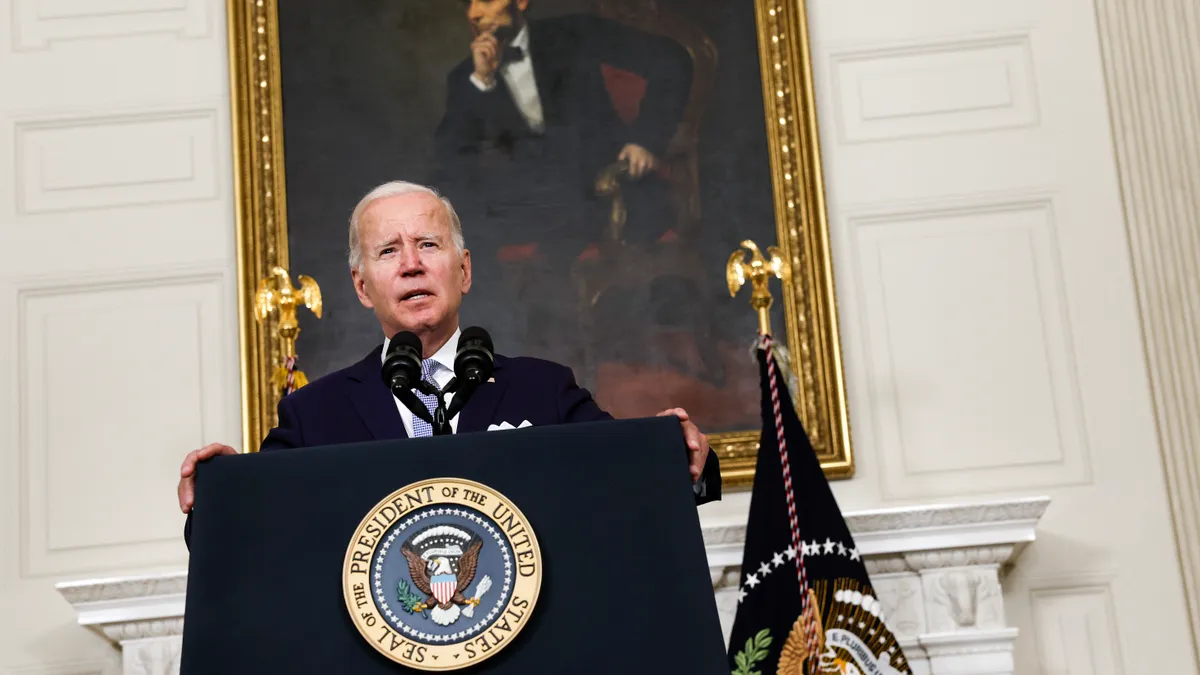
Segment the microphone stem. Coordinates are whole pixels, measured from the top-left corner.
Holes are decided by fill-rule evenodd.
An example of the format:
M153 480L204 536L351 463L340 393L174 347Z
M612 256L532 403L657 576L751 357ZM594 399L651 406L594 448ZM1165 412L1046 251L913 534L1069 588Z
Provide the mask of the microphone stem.
M460 383L460 386L451 401L449 408L447 412L448 418L452 418L460 412L474 392L478 385L477 381L468 380Z
M393 392L410 411L416 416L433 426L434 425L433 418L426 407L415 395L411 389L396 388Z
M452 435L452 429L449 423L449 417L440 395L434 415L433 431L434 435Z
M428 381L422 380L413 387L424 394L436 396L437 405L432 415L425 405L417 398L412 389L397 385L393 390L394 395L417 417L430 424L434 435L449 435L453 432L450 422L465 406L479 384L477 377L463 380L453 379L441 390ZM446 393L455 393L448 408L443 401Z

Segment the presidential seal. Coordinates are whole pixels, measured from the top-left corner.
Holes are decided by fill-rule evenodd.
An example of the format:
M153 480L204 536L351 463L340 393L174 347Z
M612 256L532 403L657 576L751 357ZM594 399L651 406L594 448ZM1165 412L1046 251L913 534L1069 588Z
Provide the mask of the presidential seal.
M412 668L434 671L459 669L482 662L510 644L529 619L541 588L542 562L536 536L522 513L504 496L479 483L455 478L438 478L415 483L398 490L379 502L360 523L346 551L343 573L344 599L354 625L371 645L393 661Z

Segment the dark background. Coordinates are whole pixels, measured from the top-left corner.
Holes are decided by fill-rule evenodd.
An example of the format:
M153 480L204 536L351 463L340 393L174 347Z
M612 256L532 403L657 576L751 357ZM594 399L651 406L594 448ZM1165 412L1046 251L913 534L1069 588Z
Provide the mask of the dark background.
M326 313L320 321L304 312L298 348L301 368L313 379L359 360L384 339L374 314L360 305L353 291L346 259L348 216L361 196L380 183L395 179L428 182L432 179L432 133L444 111L446 74L469 53L470 34L462 3L455 0L357 0L335 3L313 0L279 2L290 263L292 275L309 274L321 284ZM704 296L666 294L613 315L604 333L586 336L607 359L592 371L546 346L497 340L498 353L550 357L572 366L603 407L619 417L650 415L670 406L684 406L708 433L758 428L758 382L748 347L755 333L755 319L748 305L748 289L730 299L723 280L726 260L742 239L752 238L763 248L777 242L753 3L748 0L659 0L659 4L689 12L718 47L717 72L699 140L704 274L710 277ZM462 322L496 330L510 315L505 306L478 302L475 293L464 300ZM591 9L588 0L532 0L529 15L535 18ZM722 366L713 370L698 361L701 342L719 355ZM477 284L496 283L478 260L489 252L473 249ZM685 316L705 315L715 331L706 339ZM638 329L646 324L664 328L649 339ZM462 223L468 249L472 248L472 222ZM772 324L784 327L778 301Z

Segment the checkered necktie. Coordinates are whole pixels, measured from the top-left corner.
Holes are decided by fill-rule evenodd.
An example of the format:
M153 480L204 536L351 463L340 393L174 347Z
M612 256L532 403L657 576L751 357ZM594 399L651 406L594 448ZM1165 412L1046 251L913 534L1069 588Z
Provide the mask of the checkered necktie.
M434 376L438 371L444 367L441 363L430 358L422 361L422 376L423 380L430 383L436 388L440 389ZM414 437L423 437L432 436L432 426L427 422L413 414L412 424ZM432 416L437 406L437 395L425 394L415 389L413 391L417 398L421 400Z

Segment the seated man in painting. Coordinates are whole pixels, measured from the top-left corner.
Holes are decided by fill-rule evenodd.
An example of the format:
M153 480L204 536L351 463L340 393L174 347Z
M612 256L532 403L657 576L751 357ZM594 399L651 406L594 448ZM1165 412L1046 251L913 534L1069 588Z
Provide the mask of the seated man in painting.
M448 76L446 111L434 137L438 165L437 184L453 198L466 219L478 224L477 249L486 268L499 262L520 262L541 270L542 278L525 285L537 291L500 302L526 308L533 318L519 332L523 341L570 328L554 322L574 314L575 301L569 281L569 265L592 244L604 238L610 204L596 196L596 178L613 163L626 163L622 192L629 215L622 237L629 242L656 239L673 225L665 183L655 172L681 120L691 86L691 60L686 50L674 41L592 15L581 14L541 19L528 19L529 0L467 0L465 13L474 35L469 54ZM636 102L636 115L620 114L609 84L622 77L645 89Z

